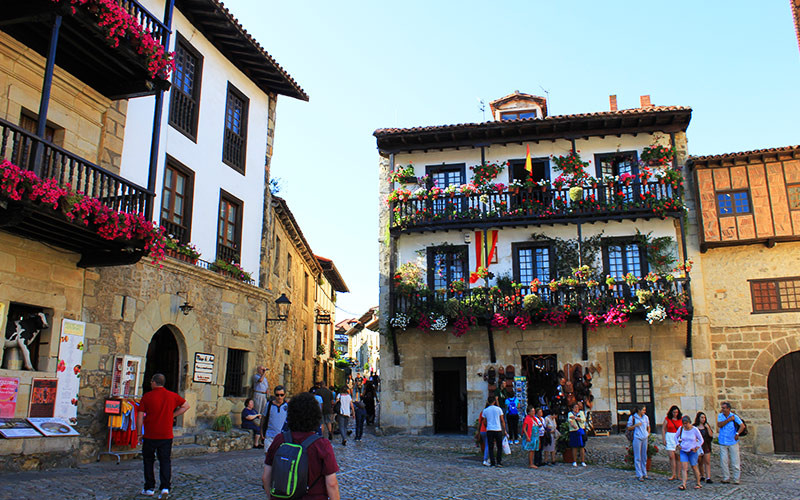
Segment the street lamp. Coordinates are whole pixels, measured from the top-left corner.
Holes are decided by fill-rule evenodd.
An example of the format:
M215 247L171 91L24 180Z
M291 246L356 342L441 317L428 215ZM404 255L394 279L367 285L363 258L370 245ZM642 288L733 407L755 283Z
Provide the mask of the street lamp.
M286 321L288 317L289 308L292 302L287 298L285 294L281 294L281 296L277 299L275 301L278 313L276 318L271 318L267 317L266 320L267 322L272 321Z

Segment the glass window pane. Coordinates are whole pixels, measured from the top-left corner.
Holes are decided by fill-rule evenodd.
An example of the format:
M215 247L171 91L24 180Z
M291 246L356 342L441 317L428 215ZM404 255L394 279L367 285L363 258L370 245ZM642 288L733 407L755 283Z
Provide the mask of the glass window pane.
M178 174L176 178L176 187L175 189L176 193L181 194L181 195L185 194L185 176Z

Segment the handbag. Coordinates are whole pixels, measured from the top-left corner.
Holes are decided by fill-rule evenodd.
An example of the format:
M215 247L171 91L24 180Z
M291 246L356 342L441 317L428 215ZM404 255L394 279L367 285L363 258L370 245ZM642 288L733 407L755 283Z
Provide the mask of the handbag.
M511 450L507 436L503 436L502 446L503 454L505 455L509 455L511 454Z
M545 447L549 446L552 442L552 436L550 432L545 432L543 436L541 437L542 445Z
M634 441L634 437L635 429L633 428L627 428L627 425L626 427L625 436L628 441L632 443ZM634 422L630 419L634 418L632 416L628 421L628 426L632 425Z

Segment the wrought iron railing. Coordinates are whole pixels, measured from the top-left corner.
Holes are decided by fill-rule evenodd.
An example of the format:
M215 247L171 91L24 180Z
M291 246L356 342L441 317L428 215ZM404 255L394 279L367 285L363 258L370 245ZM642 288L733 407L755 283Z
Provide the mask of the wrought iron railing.
M182 244L186 244L189 243L189 233L188 228L170 221L162 218L161 221L161 225L165 230L167 235L171 235L174 239L178 241Z
M643 312L646 308L665 303L676 305L689 303L688 278L680 277L669 280L663 277L657 280L640 279L635 282L615 281L613 286L604 282L591 286L581 283L572 286L560 285L551 290L550 284L540 285L536 292L539 298L538 314L542 316L548 312L556 310L564 311L571 320L580 320L579 313L588 311L603 312L617 305L638 305L639 312ZM477 287L457 292L446 290L432 291L428 290L412 293L394 293L392 317L400 312L415 319L421 315L437 314L448 315L454 310L466 311L481 321L496 313L508 316L531 311L524 309L524 298L532 292L529 286L519 286L505 293L496 288ZM641 303L636 290L651 291L651 295L643 294Z
M69 186L74 192L97 198L107 206L118 211L130 213L146 213L147 205L152 202L154 194L146 189L53 144L7 121L0 119L0 158L8 160L23 169L34 171L41 179L54 179L62 187Z
M165 48L167 45L167 38L170 31L166 26L136 0L115 0L129 15L135 19L143 29L150 32L154 39L158 40Z
M400 196L398 200L390 203L391 217L391 229L403 230L417 228L432 228L462 225L466 222L495 221L505 223L534 222L538 220L571 220L650 215L662 216L679 214L682 210L682 187L664 179L643 182L637 181L599 183L574 191L571 198L569 188L558 188L546 186L467 194L459 193L439 193L432 195L429 191L422 195Z

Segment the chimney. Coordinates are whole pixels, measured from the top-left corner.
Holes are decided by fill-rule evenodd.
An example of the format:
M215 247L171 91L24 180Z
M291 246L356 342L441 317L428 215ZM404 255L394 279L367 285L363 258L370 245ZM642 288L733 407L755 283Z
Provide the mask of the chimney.
M644 95L640 96L640 102L641 108L649 108L653 107L650 100L650 95Z
M609 98L610 111L614 112L619 110L618 109L617 100L617 96L615 95L610 95Z

